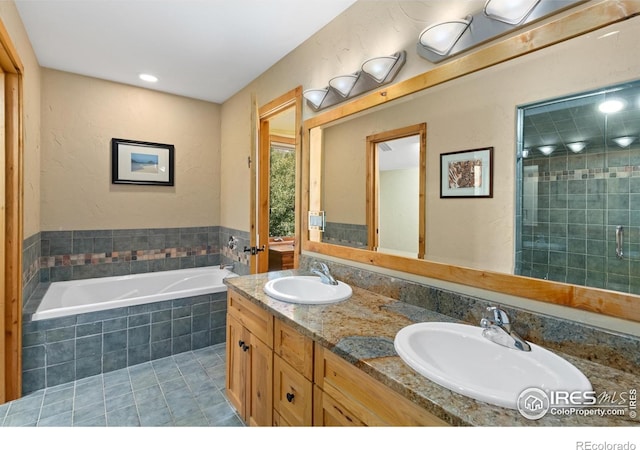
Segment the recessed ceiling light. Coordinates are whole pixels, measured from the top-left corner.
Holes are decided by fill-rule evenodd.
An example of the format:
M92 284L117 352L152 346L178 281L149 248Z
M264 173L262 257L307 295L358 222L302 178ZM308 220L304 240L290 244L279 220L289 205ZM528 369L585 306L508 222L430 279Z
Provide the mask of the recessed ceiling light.
M600 112L607 113L614 113L618 112L623 109L625 105L624 101L617 99L612 99L601 102L598 107Z
M144 81L154 83L158 81L158 79L156 76L149 74L141 73L140 75L139 73L139 78Z

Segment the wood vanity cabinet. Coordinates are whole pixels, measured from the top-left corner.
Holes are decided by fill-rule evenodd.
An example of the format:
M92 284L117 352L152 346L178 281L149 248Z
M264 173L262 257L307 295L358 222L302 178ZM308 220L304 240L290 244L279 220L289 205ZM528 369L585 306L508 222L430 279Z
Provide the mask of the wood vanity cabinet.
M247 424L263 426L271 425L278 426L442 426L446 423L317 343L234 291L228 289L226 393L229 400Z
M232 290L228 290L227 329L226 392L229 400L246 423L252 426L270 426L273 422L273 393L272 389L273 369L273 316Z
M274 400L274 425L301 426L312 426L313 383L313 352L314 344L311 339L301 334L283 322L276 319L275 323L274 346L274 380L273 384Z
M379 426L445 426L447 423L405 398L338 356L320 346L316 346L315 353L314 426L356 425Z

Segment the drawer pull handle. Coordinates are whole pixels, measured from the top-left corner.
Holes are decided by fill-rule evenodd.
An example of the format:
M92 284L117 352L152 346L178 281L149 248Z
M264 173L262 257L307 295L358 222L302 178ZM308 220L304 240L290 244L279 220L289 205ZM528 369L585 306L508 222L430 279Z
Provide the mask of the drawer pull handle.
M293 400L295 396L293 393L287 393L286 396L288 402L291 403Z

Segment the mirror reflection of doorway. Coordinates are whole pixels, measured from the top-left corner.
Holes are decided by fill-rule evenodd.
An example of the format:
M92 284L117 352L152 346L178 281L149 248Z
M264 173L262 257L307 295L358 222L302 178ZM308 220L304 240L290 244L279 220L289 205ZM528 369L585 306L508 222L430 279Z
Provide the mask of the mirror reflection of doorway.
M378 134L367 137L368 161L368 184L367 193L368 197L367 228L369 233L368 244L370 250L404 256L423 258L425 251L425 197L426 123Z

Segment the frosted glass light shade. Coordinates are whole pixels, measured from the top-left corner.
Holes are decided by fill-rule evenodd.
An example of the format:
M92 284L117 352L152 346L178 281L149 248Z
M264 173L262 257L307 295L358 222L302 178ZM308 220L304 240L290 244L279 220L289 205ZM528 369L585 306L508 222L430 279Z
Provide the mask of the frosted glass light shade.
M538 150L547 156L554 152L555 148L555 146L551 145L548 145L544 146L538 147Z
M362 66L362 71L372 76L377 82L382 83L389 74L391 70L399 58L395 56L385 56L370 59L364 62Z
M329 85L333 88L337 90L342 97L347 97L353 88L358 78L358 75L344 75L342 76L334 77L329 81Z
M512 25L516 25L522 22L531 12L539 2L541 0L488 0L485 5L484 10L485 15L493 19Z
M626 136L622 137L614 138L613 140L619 147L624 148L625 148L631 145L636 139L636 137L630 136Z
M471 15L467 19L445 22L430 26L424 29L419 36L419 41L422 46L439 55L444 56L448 54L469 26L471 22Z
M329 90L325 88L323 89L311 89L303 91L303 96L317 108L321 105Z
M586 142L571 142L573 143L568 143L567 145L572 152L574 153L578 153L582 151L586 146Z

